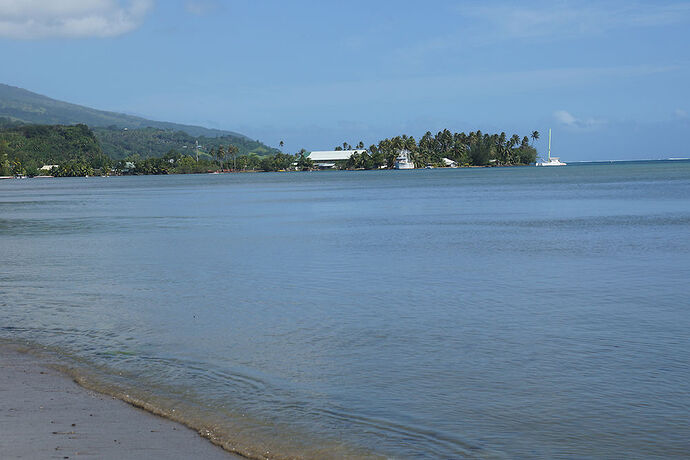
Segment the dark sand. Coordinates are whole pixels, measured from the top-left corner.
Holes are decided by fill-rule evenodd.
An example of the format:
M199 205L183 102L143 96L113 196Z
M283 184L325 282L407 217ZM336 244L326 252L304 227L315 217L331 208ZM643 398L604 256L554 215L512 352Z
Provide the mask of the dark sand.
M44 359L20 352L11 347L0 345L0 459L74 459L222 459L239 458L212 444L187 427L144 411L119 400L84 389L63 373L50 367Z

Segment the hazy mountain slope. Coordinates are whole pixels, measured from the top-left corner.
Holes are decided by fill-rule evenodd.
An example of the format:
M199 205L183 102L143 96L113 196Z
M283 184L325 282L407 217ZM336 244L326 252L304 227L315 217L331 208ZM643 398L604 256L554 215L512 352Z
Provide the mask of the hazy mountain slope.
M51 125L61 124L66 125L81 123L87 124L91 127L104 127L113 126L130 129L152 127L166 130L183 131L193 136L204 136L208 137L227 136L246 138L246 136L234 132L174 123L149 120L144 118L113 112L104 111L56 100L21 88L0 84L0 116L8 117L24 122Z
M113 112L98 110L57 100L16 87L0 84L0 125L7 127L23 124L64 125L85 124L92 128L105 153L113 159L120 159L137 154L144 158L161 156L172 149L190 154L198 141L203 151L223 145L233 144L239 148L239 154L248 154L253 153L261 156L275 153L279 151L239 133L195 126L150 120L144 118Z

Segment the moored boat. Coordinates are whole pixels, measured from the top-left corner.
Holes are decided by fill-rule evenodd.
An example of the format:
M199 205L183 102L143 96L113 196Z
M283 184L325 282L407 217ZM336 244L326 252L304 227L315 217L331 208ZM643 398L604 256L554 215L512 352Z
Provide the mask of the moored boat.
M415 168L414 164L411 160L409 155L411 151L403 149L400 152L396 160L394 165L395 169L413 169Z
M550 153L551 147L551 129L549 129L548 155L548 159L536 163L536 166L563 166L568 164L564 162L561 162L559 157L552 157Z

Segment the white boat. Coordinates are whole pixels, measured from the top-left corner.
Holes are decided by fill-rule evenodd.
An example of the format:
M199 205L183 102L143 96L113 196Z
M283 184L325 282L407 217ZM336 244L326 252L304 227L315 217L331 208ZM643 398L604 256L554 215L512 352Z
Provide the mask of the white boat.
M549 129L548 155L548 160L546 161L542 160L542 161L536 163L536 166L564 166L568 163L561 162L559 157L552 157L550 153L551 147L551 129Z
M409 156L410 151L406 150L402 150L396 159L394 167L397 169L414 169L415 167Z

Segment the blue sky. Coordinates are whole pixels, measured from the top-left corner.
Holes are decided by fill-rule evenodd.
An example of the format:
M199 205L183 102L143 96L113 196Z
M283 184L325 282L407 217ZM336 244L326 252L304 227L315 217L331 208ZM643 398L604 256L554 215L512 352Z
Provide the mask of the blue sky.
M428 130L528 132L539 130L543 136L537 147L544 152L547 129L554 128L553 149L567 161L690 156L688 137L690 123L690 1L522 1L363 1L131 0L0 0L0 81L63 100L157 119L234 130L273 145L284 139L287 151L328 149L345 141L369 143L404 132L418 138Z

